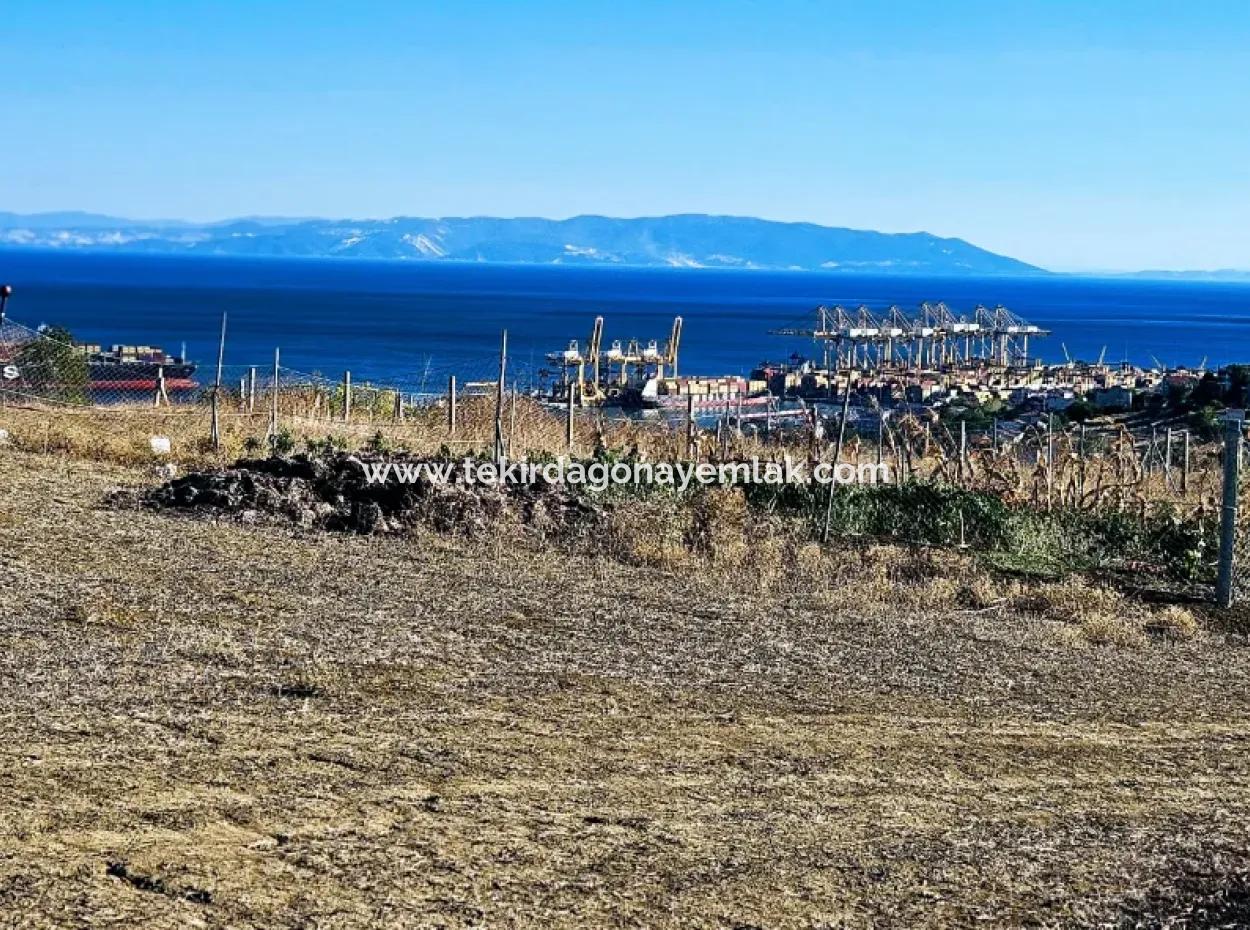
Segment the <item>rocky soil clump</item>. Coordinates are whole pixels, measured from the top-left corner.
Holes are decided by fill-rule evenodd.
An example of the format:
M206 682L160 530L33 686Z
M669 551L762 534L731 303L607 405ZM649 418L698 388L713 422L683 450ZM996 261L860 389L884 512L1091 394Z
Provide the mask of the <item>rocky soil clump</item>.
M539 477L528 483L498 485L469 482L459 461L451 464L447 480L434 480L420 472L413 481L400 481L396 467L381 481L369 481L365 466L382 461L381 457L340 453L324 456L300 455L262 459L242 459L224 470L193 472L141 493L139 502L146 507L231 516L245 523L278 518L307 527L364 534L401 532L411 525L424 524L443 532L476 536L498 522L511 519L545 534L572 534L594 525L604 516L600 508L563 485L548 482ZM411 465L415 474L423 459L390 455L386 461L399 465Z

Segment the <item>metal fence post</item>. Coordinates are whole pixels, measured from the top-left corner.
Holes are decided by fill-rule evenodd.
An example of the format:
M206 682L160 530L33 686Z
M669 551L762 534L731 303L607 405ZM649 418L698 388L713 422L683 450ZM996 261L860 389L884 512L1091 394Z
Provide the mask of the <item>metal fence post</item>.
M1236 541L1236 527L1238 511L1242 436L1241 432L1242 422L1240 418L1229 417L1225 423L1223 477L1219 559L1216 592L1217 605L1226 608L1232 606L1234 582L1234 549Z

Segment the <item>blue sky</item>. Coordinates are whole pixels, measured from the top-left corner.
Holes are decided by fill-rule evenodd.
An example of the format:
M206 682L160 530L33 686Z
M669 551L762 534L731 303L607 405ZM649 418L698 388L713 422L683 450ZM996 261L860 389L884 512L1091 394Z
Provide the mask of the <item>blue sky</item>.
M580 2L172 2L5 0L0 57L0 210L82 209L128 216L212 219L245 214L338 216L727 213L897 231L928 229L1056 269L1250 268L1250 3L1052 3Z

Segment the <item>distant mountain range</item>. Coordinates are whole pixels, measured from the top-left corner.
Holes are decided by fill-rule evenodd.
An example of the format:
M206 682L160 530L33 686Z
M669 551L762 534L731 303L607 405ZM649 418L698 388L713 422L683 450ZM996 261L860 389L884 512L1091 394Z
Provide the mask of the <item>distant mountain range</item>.
M924 232L896 234L740 217L694 214L627 219L583 215L565 220L478 217L429 219L402 217L380 220L333 220L310 218L250 217L203 224L172 220L139 221L79 212L65 212L24 215L0 212L0 247L80 249L243 256L342 257L436 261L815 270L927 275L1009 275L1046 273L1035 266L976 247L962 239L938 237Z
M1150 270L1122 273L1109 273L1110 276L1162 280L1206 281L1217 282L1231 282L1236 283L1250 281L1250 270L1230 269L1216 269L1214 270Z

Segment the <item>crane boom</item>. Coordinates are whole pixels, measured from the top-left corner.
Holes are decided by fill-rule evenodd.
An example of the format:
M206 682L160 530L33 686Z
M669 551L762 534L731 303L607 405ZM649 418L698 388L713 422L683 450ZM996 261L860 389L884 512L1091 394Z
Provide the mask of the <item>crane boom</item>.
M600 381L600 364L601 346L604 322L603 316L596 316L587 348L587 356L592 365L592 383L597 391Z
M676 377L677 373L677 359L683 324L682 316L675 316L669 339L666 345L664 358L667 365L670 369L671 376Z

